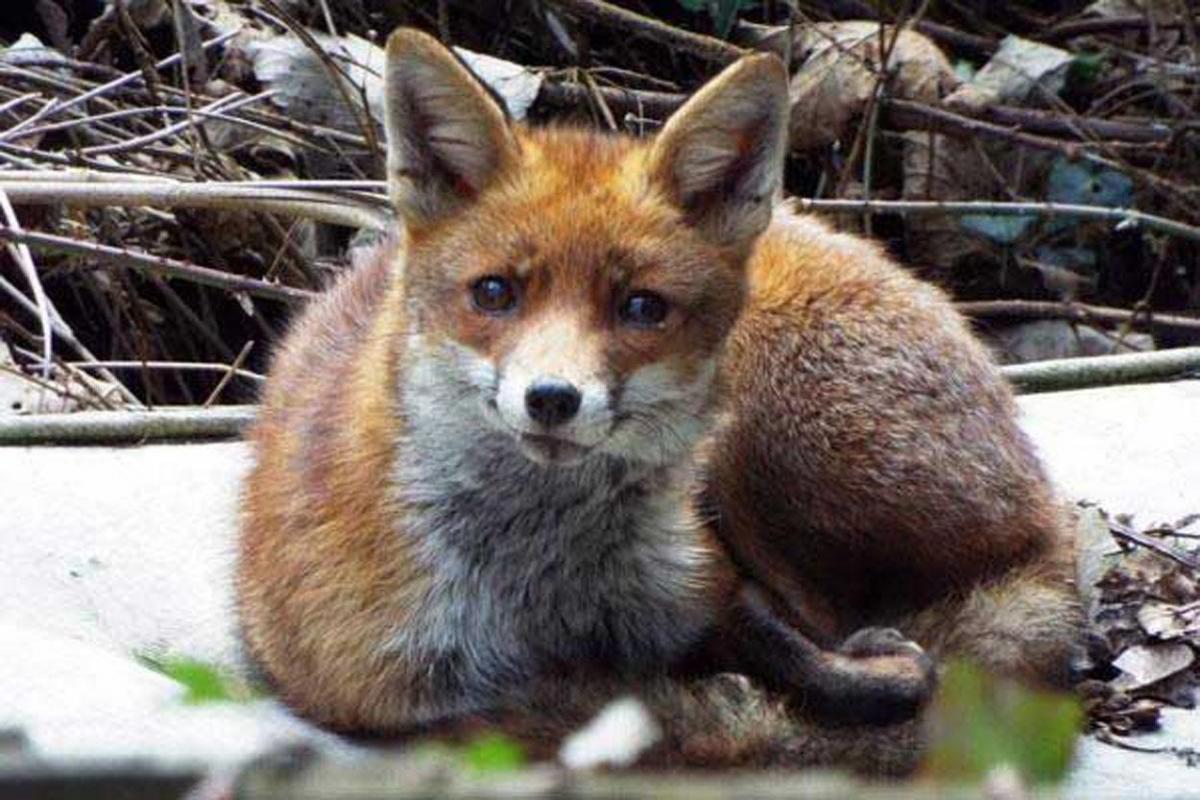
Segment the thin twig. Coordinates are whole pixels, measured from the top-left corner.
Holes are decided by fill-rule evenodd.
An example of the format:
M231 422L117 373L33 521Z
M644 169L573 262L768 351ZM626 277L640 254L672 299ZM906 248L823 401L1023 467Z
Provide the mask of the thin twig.
M0 133L0 142L7 142L16 137L27 128L51 114L57 114L79 105L84 104L126 84L138 81L144 77L140 71L134 71L123 75L63 102L54 101L21 122ZM230 40L240 33L240 30L229 31L200 44L202 50L218 46ZM182 59L181 52L158 61L155 67L159 70L172 66Z
M95 362L65 362L65 366L81 369L141 369L164 370L187 372L217 372L260 383L266 380L264 375L242 368L235 368L230 364L202 362L168 361L153 360L147 361L123 360L104 360Z
M36 247L55 251L88 256L92 258L135 270L189 281L198 284L291 304L303 303L315 294L307 290L274 284L173 259L58 235L27 231L17 231L6 226L0 226L0 240L21 242Z
M69 346L83 358L93 362L97 360L93 353L77 338L67 322L56 315L52 315L50 319L51 325L55 335ZM36 306L25 297L19 290L0 275L0 291L9 295L16 303L33 316L37 315ZM139 399L111 373L105 370L100 375L115 386L126 401L137 407L143 406ZM28 235L27 231L21 235Z
M847 213L862 213L868 211L876 213L917 214L944 214L959 215L988 214L1012 216L1075 217L1112 220L1118 223L1118 228L1139 225L1195 241L1200 241L1200 228L1174 220L1132 209L1072 204L1025 202L903 200L897 201L793 198L792 202L801 210L808 211Z
M51 306L40 280L32 256L27 245L21 242L9 243L10 250L33 294L41 330L42 346L42 377L48 379L52 371L53 349L53 329L51 325ZM17 231L23 230L13 207L6 193L0 187L0 208L8 226ZM55 310L55 316L59 316Z
M1195 318L1137 310L1128 310L1077 303L1025 300L960 301L954 305L963 314L976 318L1062 319L1080 323L1108 322L1129 324L1159 330L1200 331L1200 318Z
M275 93L272 89L249 96L226 95L195 111L185 110L187 115L185 119L149 133L119 142L83 148L80 152L86 155L92 156L133 150L156 141L173 136L183 130L196 127L197 123L191 118L193 113L200 114L212 114L216 112L230 112L242 107L270 97Z
M1152 551L1195 571L1200 571L1200 559L1187 552L1139 532L1115 519L1106 519L1110 533L1115 537L1132 543Z
M11 375L38 388L43 392L58 396L67 400L80 403L83 407L113 410L118 408L86 382L80 382L92 394L93 398L82 397L72 392L70 386L29 374L18 368L4 363L0 363L0 373Z
M245 343L232 363L202 404L202 408L210 408L234 376L240 369L255 344L254 340L250 340Z
M254 182L220 182L192 183L160 181L147 181L125 185L120 183L38 182L25 181L6 183L0 170L0 186L15 204L58 204L87 207L120 205L131 206L143 205L164 208L181 207L255 211L307 218L347 227L386 230L391 224L390 217L360 203L317 193L263 187Z
M1059 41L1084 35L1146 29L1151 26L1151 20L1148 15L1131 15L1104 17L1092 19L1081 19L1064 22L1050 28L1037 37L1043 41L1050 42ZM1182 21L1164 21L1157 23L1158 27L1165 28L1180 27Z
M674 50L685 52L716 64L728 64L746 54L745 50L722 40L678 28L658 20L600 0L549 0L550 4L572 15L656 41Z

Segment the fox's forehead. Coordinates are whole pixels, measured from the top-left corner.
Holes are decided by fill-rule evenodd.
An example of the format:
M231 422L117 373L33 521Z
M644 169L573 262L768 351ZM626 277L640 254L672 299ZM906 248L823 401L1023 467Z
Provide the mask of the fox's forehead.
M549 265L572 265L581 269L601 267L616 278L683 257L697 242L694 233L681 224L679 212L652 189L645 170L647 144L634 138L565 128L520 131L520 159L511 171L480 197L476 206L459 220L481 250L493 250L498 258L520 257L519 269L533 271Z
M582 128L563 126L549 126L537 128L520 127L515 130L520 147L522 166L528 176L539 178L548 190L565 184L580 189L591 187L617 187L627 178L633 178L648 146L647 141L621 134L610 134Z
M699 234L651 181L648 168L651 140L565 127L515 128L520 154L511 166L471 203L431 228L416 232L412 272L436 275L461 286L487 274L506 274L530 283L533 301L544 291L560 292L570 286L601 301L607 291L624 287L654 289L681 303L722 289L734 271L726 268L726 254Z

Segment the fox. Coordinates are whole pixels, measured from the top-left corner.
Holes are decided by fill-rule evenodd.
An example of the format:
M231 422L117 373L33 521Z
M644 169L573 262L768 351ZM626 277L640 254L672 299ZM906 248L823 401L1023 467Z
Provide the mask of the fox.
M551 757L562 738L618 696L640 697L663 734L640 762L673 765L843 765L866 772L906 772L920 755L922 713L936 688L940 660L961 655L1023 680L1062 686L1081 632L1070 523L1017 419L1010 389L943 291L910 275L873 243L832 229L781 200L789 115L787 69L774 54L747 54L704 85L651 137L518 123L451 51L420 30L397 29L386 43L384 121L388 191L398 219L395 232L304 310L276 351L250 440L254 462L244 485L235 580L239 624L250 657L279 697L296 712L336 732L389 736L501 728Z

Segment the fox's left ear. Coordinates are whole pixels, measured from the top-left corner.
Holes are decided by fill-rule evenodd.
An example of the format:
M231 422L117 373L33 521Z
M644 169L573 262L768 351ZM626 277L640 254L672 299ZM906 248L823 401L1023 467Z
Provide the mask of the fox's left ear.
M453 53L432 37L420 31L402 28L394 32L387 42L385 77L385 127L387 138L388 189L395 208L410 226L432 222L451 212L483 191L516 158L517 144L503 108Z
M737 247L748 246L769 224L774 196L781 185L789 115L787 72L782 62L775 55L759 54L740 59L707 84L669 119L654 141L650 155L650 177L684 213L688 221L717 243Z

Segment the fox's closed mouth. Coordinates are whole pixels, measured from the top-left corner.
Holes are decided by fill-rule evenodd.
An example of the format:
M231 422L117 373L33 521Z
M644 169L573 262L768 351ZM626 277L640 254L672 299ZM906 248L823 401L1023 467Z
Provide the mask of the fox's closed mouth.
M540 457L548 461L567 460L575 460L585 455L591 448L579 444L570 440L548 435L521 433L520 440L523 445L532 450Z

